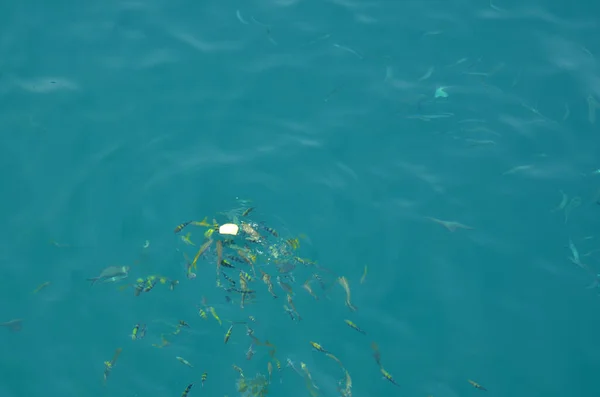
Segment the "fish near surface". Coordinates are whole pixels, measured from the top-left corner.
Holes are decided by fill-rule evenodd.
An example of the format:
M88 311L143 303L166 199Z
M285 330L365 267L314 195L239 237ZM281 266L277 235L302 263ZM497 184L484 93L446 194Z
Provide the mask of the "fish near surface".
M92 281L92 285L99 281L104 282L114 282L125 278L128 276L129 266L111 266L106 268L96 277L87 279L88 281Z

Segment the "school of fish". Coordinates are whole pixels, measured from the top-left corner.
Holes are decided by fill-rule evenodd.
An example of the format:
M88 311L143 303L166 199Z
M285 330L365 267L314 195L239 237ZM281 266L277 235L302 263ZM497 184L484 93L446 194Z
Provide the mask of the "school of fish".
M241 363L231 363L232 374L235 378L236 389L244 397L266 397L274 376L282 383L285 373L294 373L301 378L308 394L312 397L326 394L313 376L314 368L309 369L305 362L296 362L280 353L277 346L278 342L272 335L256 334L253 325L261 322L248 311L248 306L260 304L259 296L275 300L281 304L282 311L271 315L286 317L295 322L302 321L306 309L304 303L298 309L297 301L319 302L323 298L340 301L348 310L349 318L359 310L352 300L351 284L346 275L334 275L332 271L309 259L299 256L302 237L280 236L278 231L262 222L253 221L254 207L246 206L217 215L218 219L187 220L176 226L173 231L192 252L181 251L185 265L181 268L189 283L200 277L204 279L215 274L215 288L222 293L227 304L237 307L237 319L222 320L214 305L204 297L196 312L202 321L212 318L221 327L223 344L228 344L235 334L237 343L244 343L247 368L258 348L269 352L265 363L252 363L252 370L263 368L253 377L247 377ZM307 335L306 350L311 349L339 366L339 371L328 375L338 378L336 389L339 396L352 397L353 382L350 372L334 351L316 341L318 335ZM150 293L156 286L164 285L174 292L180 281L154 274L121 284L118 288L122 291L132 290L134 296ZM109 266L99 272L97 276L88 278L92 285L119 282L127 279L131 268L127 266ZM169 331L160 333L160 342L151 344L155 348L167 348L176 341L179 334L192 327L186 320L182 319L170 326ZM401 386L401 381L385 368L378 343L370 341L372 359L382 377L392 388ZM200 370L195 379L186 380L187 385L181 392L181 397L187 397L198 382L201 389L209 379L208 371ZM104 361L103 383L107 383L124 348L117 347L110 361ZM144 323L132 324L130 335L132 341L143 340L148 332L153 332L152 327ZM340 326L340 333L346 327L362 338L368 335L367 329L348 318ZM220 234L219 229L225 222L237 225L236 235ZM193 358L173 356L179 363L196 371ZM3 326L21 329L21 320L11 323L0 323ZM369 269L365 265L358 284L364 284ZM470 386L483 391L487 389L469 378ZM47 281L36 289L35 294L51 284ZM364 341L365 351L368 352L369 341ZM331 291L336 288L342 292L337 295ZM390 365L391 358L385 357L386 365Z

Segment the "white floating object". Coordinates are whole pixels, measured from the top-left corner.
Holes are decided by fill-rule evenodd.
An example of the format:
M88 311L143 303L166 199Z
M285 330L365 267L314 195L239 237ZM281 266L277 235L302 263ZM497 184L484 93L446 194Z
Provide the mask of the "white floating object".
M229 224L224 224L219 227L219 232L220 234L231 235L237 235L239 230L239 227L235 224L227 223Z
M444 98L448 97L448 93L445 91L445 87L440 87L436 89L434 97L437 98Z

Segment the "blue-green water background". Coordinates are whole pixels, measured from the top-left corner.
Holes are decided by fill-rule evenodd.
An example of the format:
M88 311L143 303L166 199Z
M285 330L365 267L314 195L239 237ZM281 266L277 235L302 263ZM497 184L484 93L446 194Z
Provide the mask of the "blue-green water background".
M224 326L197 318L196 306L204 295L224 320L251 314L258 318L257 335L278 345L278 358L306 362L324 396L332 396L341 373L335 363L309 348L308 341L315 339L340 358L354 379L354 396L465 396L481 394L465 381L474 378L496 396L591 396L600 394L599 293L586 287L593 278L567 259L569 237L583 254L600 247L598 226L600 207L593 202L599 183L600 122L590 123L586 96L600 97L599 63L600 7L590 2L546 1L356 1L153 1L3 2L0 14L1 175L1 270L0 321L24 318L20 334L0 329L0 396L177 396L205 370L210 374L204 390L197 385L189 395L235 396L233 362L250 374L266 371L267 350L260 348L251 362L244 359L249 340L240 332L224 347ZM297 285L296 305L304 320L294 324L260 284L259 302L244 310L228 305L214 285L213 265L201 262L198 280L185 280L181 241L173 233L174 225L236 207L236 197L253 200L258 218L292 236L306 234L299 252L349 279L358 311L353 314L344 306L341 287L317 303ZM132 265L131 278L157 273L182 280L175 292L161 287L138 298L111 285L90 286L85 280L111 264ZM165 324L187 319L193 329L164 349L152 348ZM272 396L307 396L302 379L285 369L282 382L271 385ZM403 389L382 380L368 346L374 340L381 346L383 363ZM566 223L562 211L551 212L561 200L560 190L583 199ZM103 364L119 346L124 350L105 388L102 384ZM426 217L457 221L475 228L451 233ZM149 323L146 340L132 342L128 335L136 322ZM342 319L351 318L369 333L365 337L344 326ZM447 86L448 98L432 98L438 86ZM597 253L583 258L593 268L600 269ZM46 279L53 283L37 295L31 291ZM501 174L520 164L534 167L507 175ZM175 361L176 354L194 363L193 370ZM364 264L370 267L365 284L358 283ZM493 141L497 144L471 146L469 139ZM426 121L413 116L453 114ZM297 274L300 284L308 274L303 268Z

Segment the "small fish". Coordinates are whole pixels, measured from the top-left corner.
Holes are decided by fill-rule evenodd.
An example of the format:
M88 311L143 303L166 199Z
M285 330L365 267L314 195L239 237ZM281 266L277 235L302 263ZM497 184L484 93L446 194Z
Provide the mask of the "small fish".
M217 314L214 308L215 307L208 307L209 312L210 312L215 319L219 324L220 325L222 325L222 321L221 320Z
M562 197L561 198L561 202L555 208L551 210L551 212L555 212L561 210L563 210L567 205L569 201L569 197L563 190L559 190L560 193Z
M137 335L137 339L143 339L145 337L146 331L146 324L143 324L140 328L138 333Z
M214 228L218 229L218 223L217 225L215 221L213 224L208 223L207 218L206 216L202 221L193 221L192 224L196 226L200 226Z
M312 381L312 377L305 363L304 362L300 362L300 364L301 368L308 378Z
M364 335L366 335L366 332L357 326L356 324L349 320L345 319L344 322L350 327L354 329L360 333Z
M146 279L144 289L143 287L143 292L147 293L148 292L149 292L155 287L158 282L158 278L157 280L155 276L151 276Z
M175 335L180 333L182 328L191 328L188 323L183 320L179 320L177 325L176 326L176 331L173 332Z
M424 121L430 122L432 120L452 117L455 115L452 113L445 112L447 113L433 114L419 114L406 116L407 119L418 119Z
M363 274L360 280L360 284L363 284L366 278L368 269L366 265L365 264Z
M104 282L114 282L125 278L128 276L128 272L130 268L129 266L111 266L106 268L96 277L87 279L88 281L92 281L92 287L97 281Z
M293 321L297 321L296 315L294 311L286 305L283 305L284 310L290 317Z
M282 369L280 361L277 358L273 357L273 359L275 362L276 367L278 371L280 379L280 383L282 383L282 378L281 373Z
M250 207L245 210L244 211L241 216L244 217L248 216L254 209L254 207Z
M176 356L176 359L183 364L191 368L193 368L193 366L190 362L183 358L178 356Z
M467 61L469 59L467 58L462 58L460 59L453 64L445 66L448 67L453 67L461 64Z
M244 375L243 370L239 367L235 365L232 365L232 368L239 373L242 378L244 378Z
M196 270L197 266L197 262L199 258L209 247L212 244L213 240L209 238L206 242L203 243L203 244L198 251L193 260L190 267L194 270Z
M269 293L274 297L272 298L277 298L277 295L275 294L271 280L271 276L267 273L263 271L260 269L262 276L262 278L263 282L267 285Z
M258 226L260 227L260 228L266 231L274 237L279 237L279 235L277 231L272 228L269 227L265 225L262 224Z
M181 396L182 397L187 397L191 389L194 384L195 383L192 383L188 385L185 389Z
M344 365L343 364L337 357L330 353L326 353L325 355L329 358L330 358L338 363L342 369L344 369Z
M297 250L299 248L300 244L299 239L297 238L293 239L290 239L286 240L286 244L288 244L293 250Z
M293 274L289 273L285 274L283 274L282 278L286 278L293 283L297 282L296 281L296 279Z
M294 303L290 294L287 294L287 301L289 305L290 305L296 316L298 320L302 320L302 319L295 307Z
M422 77L419 78L418 82L420 82L428 79L433 73L435 69L434 66L431 66L425 73Z
M178 325L178 327L185 327L190 328L189 324L187 323L183 320L179 320Z
M311 341L310 340L310 345L316 350L323 353L330 353L324 349L321 345L315 342Z
M313 278L318 281L319 284L322 290L326 290L327 288L327 287L321 276L319 274L315 273L314 275L313 273Z
M33 292L33 293L37 293L39 292L51 284L51 282L50 281L46 281L38 286Z
M201 308L199 308L198 313L198 314L202 319L206 320L207 318L206 312Z
M361 60L365 58L355 50L349 47L343 46L336 43L334 43L333 46L337 48L345 51L350 53L354 55Z
M14 319L9 321L0 323L0 327L7 327L10 331L15 332L19 332L22 328L22 319Z
M189 232L185 235L180 237L182 241L188 245L195 246L195 245L191 240L191 232Z
M272 363L269 361L267 365L268 378L268 382L270 385L272 376L273 368Z
M572 256L573 257L569 258L574 263L580 265L581 262L580 261L579 253L576 247L572 241L573 240L569 239L569 249L571 250Z
M225 279L229 282L232 287L235 287L236 285L236 281L231 278L226 272L223 272L222 274Z
M256 277L256 273L254 265L254 261L250 257L245 254L243 250L238 250L237 252L240 258L250 266L252 270L254 277Z
M351 303L351 293L348 281L347 280L344 276L342 276L338 278L339 285L340 284L344 290L346 294L345 304L351 311L355 311L357 310L355 306Z
M302 286L311 296L315 298L315 300L319 300L318 296L314 293L310 285L311 279L308 279Z
M217 262L216 271L217 277L220 273L220 268L222 260L223 250L223 248L222 241L218 240L216 244L217 258Z
M315 397L319 394L315 391L320 389L315 385L315 384L309 371L305 363L301 362L300 363L301 368L305 375L305 382L307 389L311 395L311 396Z
M475 388L483 391L487 391L488 390L476 382L472 380L469 379L468 382Z
M270 279L271 281L270 275L262 270L263 269L259 269L261 273L261 278L263 282L267 285L271 282Z
M220 263L220 266L231 269L235 269L235 266L228 261L224 259L222 259Z
M508 175L523 171L529 170L533 168L533 165L519 165L521 166L516 166L504 172L502 175Z
M161 340L161 344L152 344L153 347L162 348L166 346L170 345L170 341L167 339L166 338L164 334L161 334L160 336Z
M239 277L239 281L240 287L239 291L242 295L240 303L240 308L244 309L244 304L246 297L246 291L248 291L247 279L244 273L245 272L240 271Z
M134 295L137 296L138 296L143 292L145 284L145 280L141 278L138 278L133 286L134 288Z
M289 296L289 294L293 294L293 290L292 290L291 286L283 281L282 280L280 276L276 276L278 277L276 279L278 284Z
M441 225L451 232L455 232L458 229L474 230L474 228L454 221L446 221L431 217L426 217L426 219L428 219L432 221Z
M241 271L241 273L242 273L244 277L247 282L253 282L254 280L254 279L251 275L244 271Z
M287 358L286 361L286 367L289 367L293 369L298 375L302 377L303 376L301 372L297 369L293 361L289 358Z
M131 338L132 340L136 340L140 325L138 324L136 324L133 329L131 334Z
M274 289L272 283L269 282L268 287L268 291L275 299L279 297L275 294Z
M231 336L234 325L235 324L232 324L227 331L224 338L224 342L226 345Z
M345 379L339 381L338 384L338 392L344 397L352 397L352 380L347 370L343 369L343 371L345 374ZM345 385L344 389L341 388L343 383L345 383Z
M174 232L176 234L183 230L185 227L192 223L192 221L187 221L175 227Z
M247 360L251 360L255 352L253 348L254 345L252 343L246 353L246 358Z
M380 371L385 379L397 386L400 387L398 383L394 380L391 374L382 367L380 367Z
M373 351L373 356L377 364L377 365L381 367L381 359L380 352L378 346L375 342L371 342L371 347Z
M113 357L111 361L105 361L104 364L105 368L103 378L104 378L104 382L106 385L106 382L118 358L122 350L122 348L117 348Z
M205 371L201 376L201 387L204 387L204 384L207 379L207 374Z
M496 142L492 140L485 140L469 139L465 139L465 143L466 141L468 145L466 146L471 147L488 145L496 145Z

